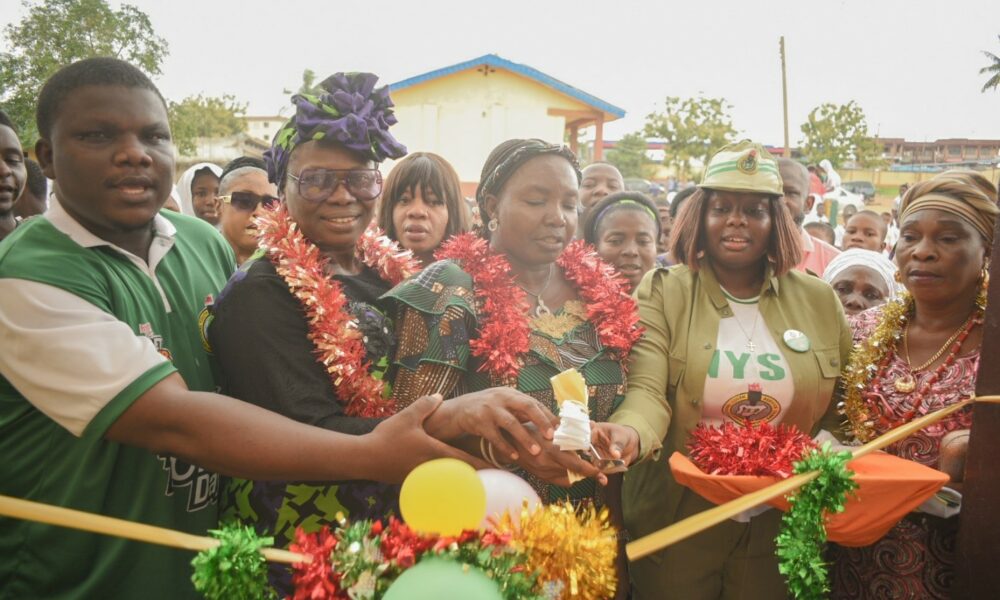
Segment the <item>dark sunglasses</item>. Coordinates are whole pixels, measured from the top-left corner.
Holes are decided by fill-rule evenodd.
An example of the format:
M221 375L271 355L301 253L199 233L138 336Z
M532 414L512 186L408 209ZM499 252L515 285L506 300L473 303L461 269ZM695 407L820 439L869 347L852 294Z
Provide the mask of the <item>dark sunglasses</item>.
M266 194L260 195L246 191L238 191L227 195L218 197L222 202L231 204L235 208L242 211L251 212L255 210L259 204L263 204L265 208L269 209L279 203L280 199L274 196Z
M382 175L377 169L352 169L348 170L316 168L304 169L298 176L290 174L287 176L297 182L299 196L311 202L321 202L326 200L335 193L341 184L345 185L350 194L358 200L372 200L380 194L382 189Z

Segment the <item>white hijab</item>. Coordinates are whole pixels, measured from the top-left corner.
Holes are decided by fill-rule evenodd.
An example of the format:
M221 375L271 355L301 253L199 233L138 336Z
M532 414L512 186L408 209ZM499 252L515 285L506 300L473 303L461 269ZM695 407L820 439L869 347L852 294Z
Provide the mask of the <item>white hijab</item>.
M827 178L825 184L828 189L835 189L841 187L841 178L832 166L832 163L827 159L823 159L819 166L825 171Z
M829 262L823 274L823 278L826 282L831 284L836 277L845 270L851 267L858 266L866 267L874 271L882 277L889 292L888 301L894 300L904 288L893 278L898 268L892 262L881 253L861 248L852 248L842 252Z
M196 216L193 210L192 199L192 187L193 181L197 173L202 170L208 168L217 178L221 178L223 168L211 163L204 162L198 163L190 167L183 173L178 182L176 187L178 191L180 199L180 206L182 214L192 216Z

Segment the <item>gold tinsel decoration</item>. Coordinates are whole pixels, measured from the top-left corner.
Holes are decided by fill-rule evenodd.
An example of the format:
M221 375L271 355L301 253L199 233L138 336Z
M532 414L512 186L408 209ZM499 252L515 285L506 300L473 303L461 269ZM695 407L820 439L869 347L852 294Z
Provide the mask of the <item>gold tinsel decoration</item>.
M512 546L527 557L526 569L539 573L540 591L555 599L574 600L602 600L613 597L617 586L615 563L617 552L616 533L609 521L607 508L598 510L592 507L576 509L568 502L545 505L530 512L526 507L522 511L519 525L515 525L509 514L505 513L496 526L496 532L512 535Z
M876 436L874 417L862 395L877 373L879 366L887 355L895 350L912 309L913 300L908 292L903 292L897 299L884 305L880 319L872 334L861 343L854 346L842 378L843 396L841 411L847 418L855 438L863 442L869 441Z

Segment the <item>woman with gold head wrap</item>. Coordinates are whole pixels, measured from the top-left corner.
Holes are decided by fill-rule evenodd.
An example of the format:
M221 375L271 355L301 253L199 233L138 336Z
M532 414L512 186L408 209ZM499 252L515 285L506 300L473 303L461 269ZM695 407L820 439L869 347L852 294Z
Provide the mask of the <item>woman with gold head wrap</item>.
M845 372L844 408L854 435L863 442L908 421L974 395L983 329L988 262L998 210L996 186L973 171L949 171L909 189L900 206L900 238L896 247L897 277L907 290L897 300L850 317L857 347ZM954 570L956 537L964 456L972 412L968 408L888 448L890 453L945 471L953 477L949 487L904 519L874 545L860 548L832 547L832 598L951 598Z

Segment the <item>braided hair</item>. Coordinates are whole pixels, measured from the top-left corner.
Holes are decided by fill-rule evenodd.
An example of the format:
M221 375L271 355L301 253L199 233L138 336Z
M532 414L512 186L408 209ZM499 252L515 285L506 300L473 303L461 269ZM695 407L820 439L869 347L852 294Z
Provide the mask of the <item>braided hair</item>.
M490 219L486 206L486 197L490 195L499 196L505 185L519 168L537 156L552 155L560 156L568 161L575 172L578 185L582 178L582 174L576 156L567 146L550 144L537 138L529 139L512 139L499 144L489 155L484 165L476 192L476 199L480 214L485 222ZM480 230L480 235L488 239L490 234L487 228L483 226Z

